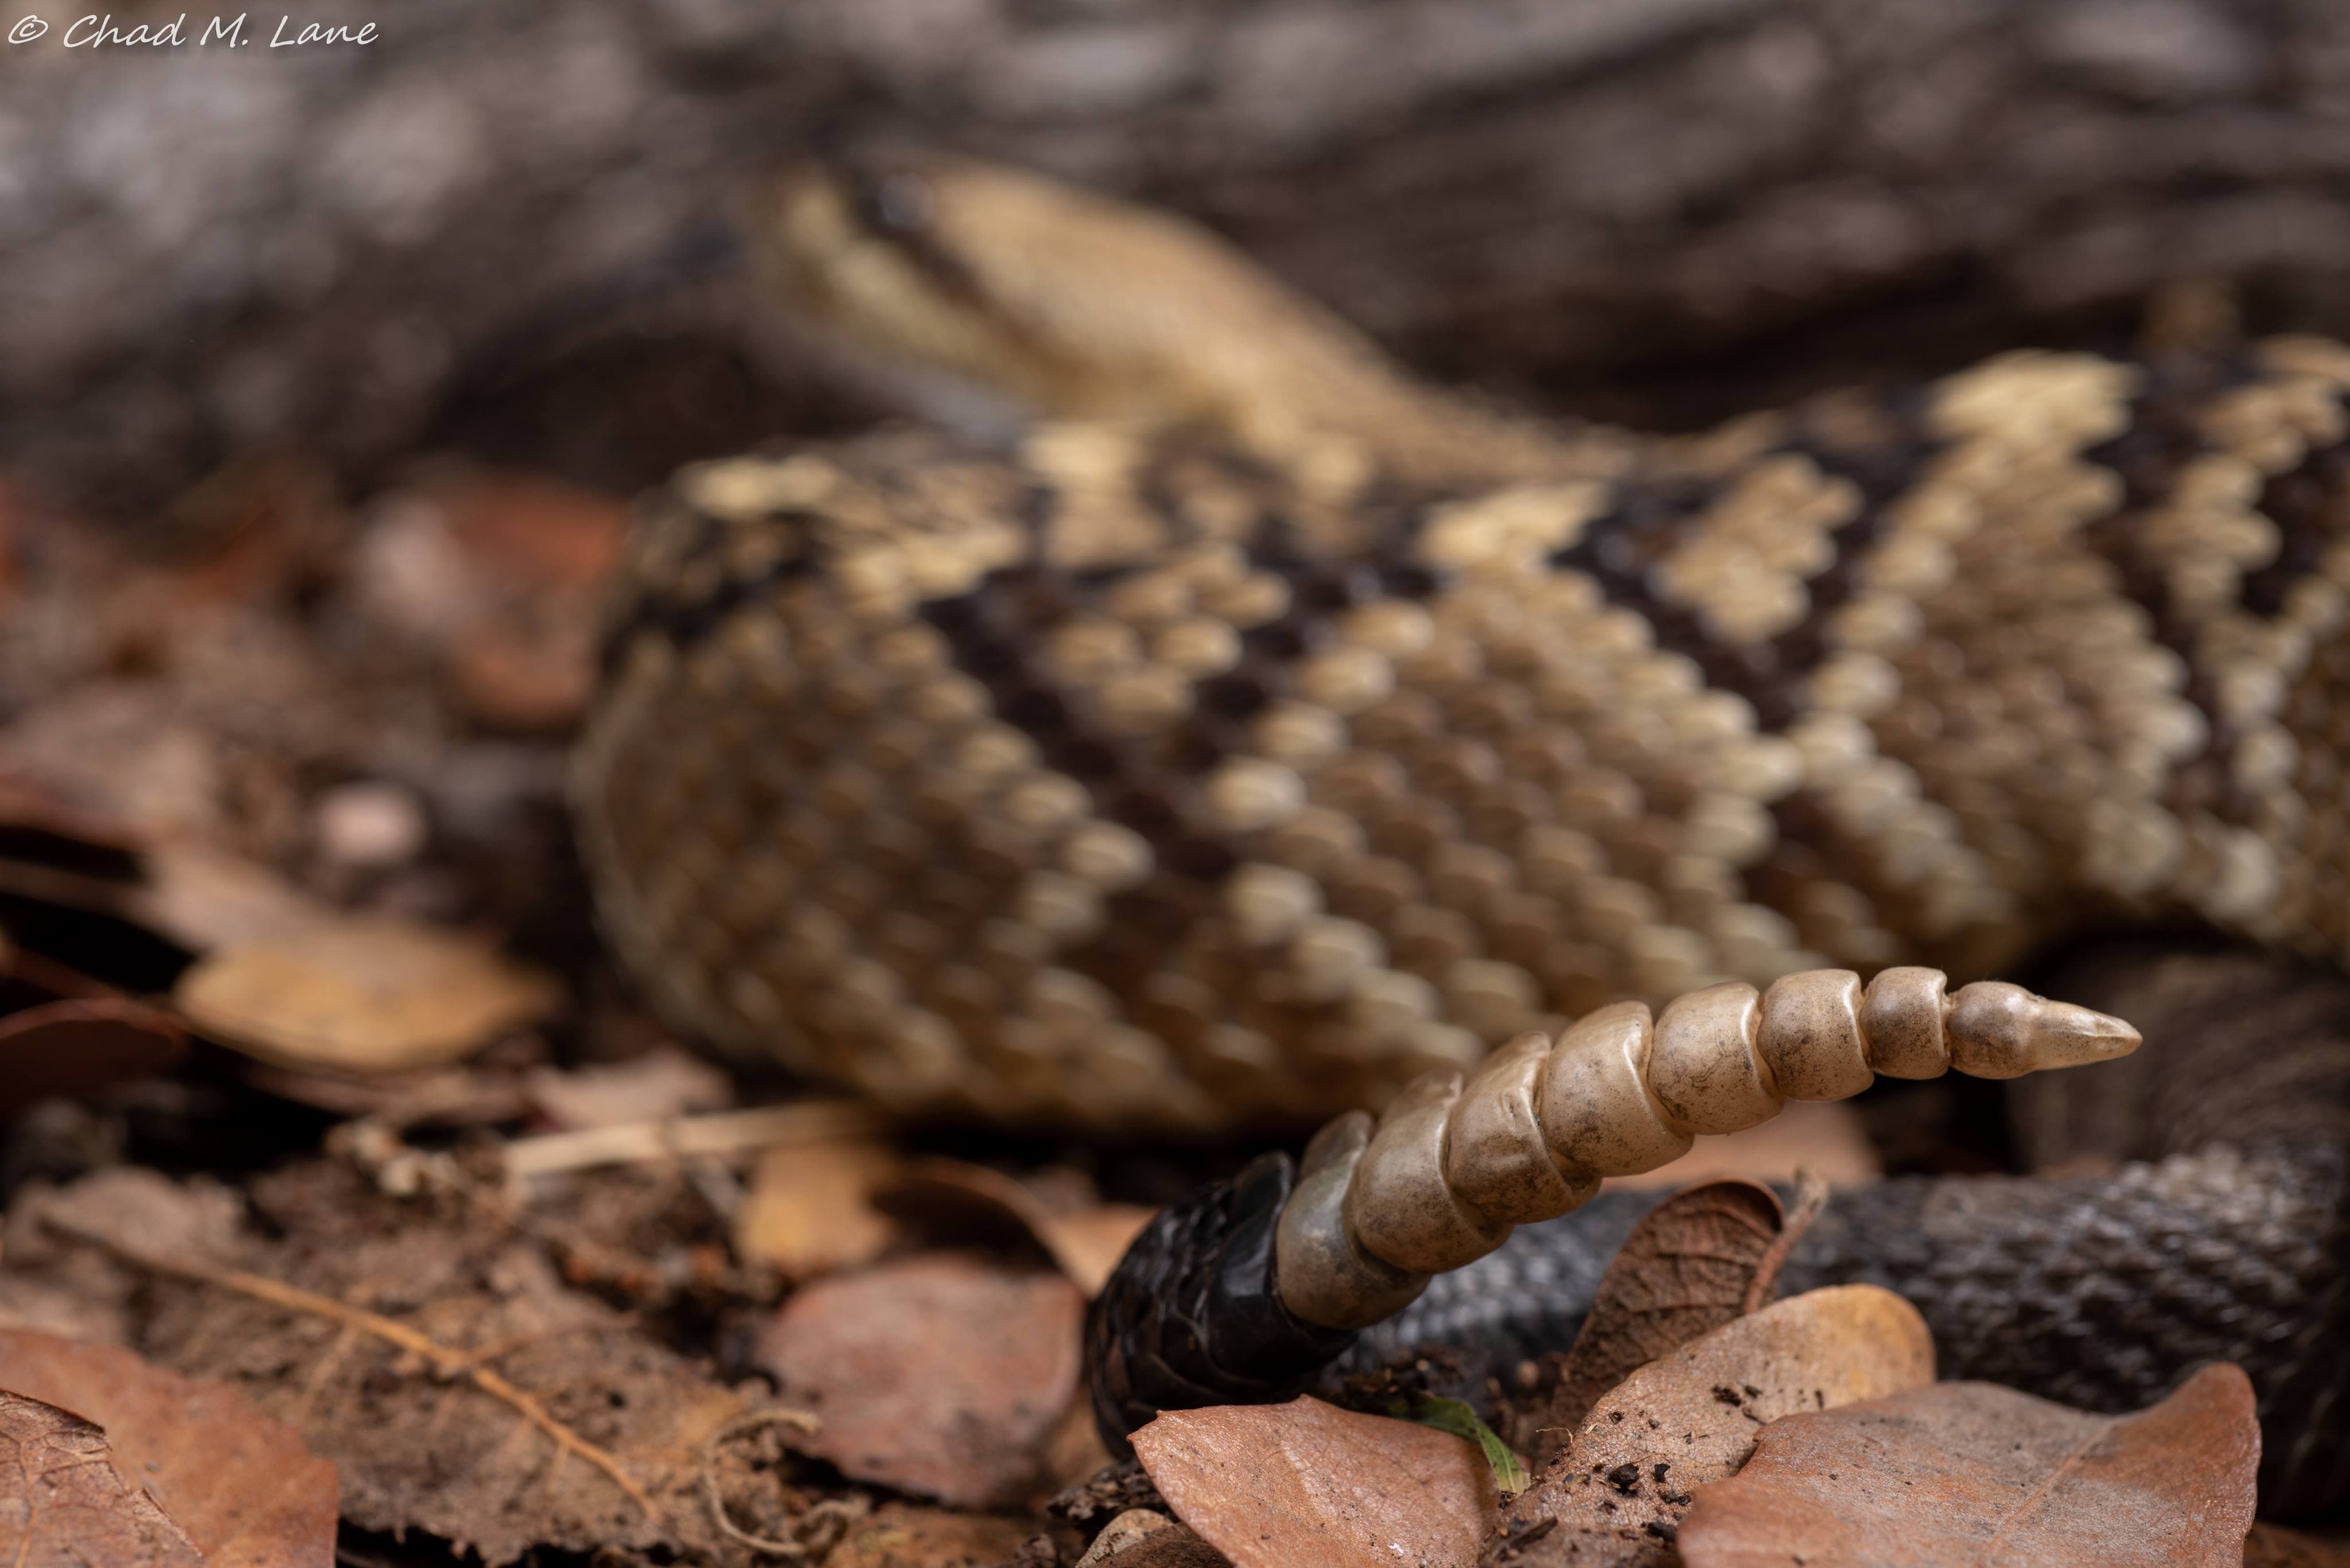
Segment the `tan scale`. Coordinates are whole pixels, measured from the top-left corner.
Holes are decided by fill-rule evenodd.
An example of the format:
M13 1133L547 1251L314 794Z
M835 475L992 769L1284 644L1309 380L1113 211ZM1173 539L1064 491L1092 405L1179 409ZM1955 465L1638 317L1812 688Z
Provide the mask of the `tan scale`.
M803 316L882 351L993 385L1036 416L1008 450L907 431L697 465L644 507L614 613L610 670L575 767L582 847L615 948L660 1008L726 1050L867 1088L903 1108L1103 1127L1290 1122L1381 1102L1426 1067L1657 1010L1642 1089L1627 1054L1575 1067L1594 1102L1698 1128L1753 1115L1768 1094L1849 1092L1853 1029L1872 1043L1866 1071L1927 1076L1946 1065L1936 971L1971 980L2084 923L2189 915L2299 951L2348 959L2350 679L2350 349L2282 339L2198 369L2022 352L1949 378L1909 404L1850 394L1679 439L1538 425L1414 383L1363 340L1192 228L999 170L903 163L882 171L882 207L821 170L794 174L768 208L777 282ZM1752 1060L1700 1074L1690 992L1752 1022ZM1040 974L1083 978L1091 1004L1046 1015ZM1847 970L1860 992L1781 992L1783 976ZM1865 457L1891 480L1871 491L1839 465Z

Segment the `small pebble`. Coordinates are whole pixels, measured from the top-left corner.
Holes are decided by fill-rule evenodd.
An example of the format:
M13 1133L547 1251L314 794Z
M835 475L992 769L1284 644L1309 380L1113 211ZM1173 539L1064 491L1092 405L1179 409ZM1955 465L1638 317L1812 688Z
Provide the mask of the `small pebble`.
M320 795L314 807L314 831L320 852L328 860L342 866L367 868L393 867L412 861L423 849L429 831L421 805L405 787L383 782L359 782L333 787Z

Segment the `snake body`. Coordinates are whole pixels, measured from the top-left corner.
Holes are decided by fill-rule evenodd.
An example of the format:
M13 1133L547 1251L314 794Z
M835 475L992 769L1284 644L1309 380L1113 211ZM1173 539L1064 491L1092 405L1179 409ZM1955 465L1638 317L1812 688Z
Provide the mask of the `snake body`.
M2017 352L1908 393L1834 396L1688 438L1540 426L1415 385L1350 332L1184 226L1000 171L937 164L796 174L762 209L777 282L806 317L1050 416L978 435L911 431L698 465L646 504L610 627L608 677L577 759L577 822L607 931L658 1002L722 1048L848 1084L901 1109L1113 1129L1270 1127L1395 1101L1380 1133L1522 1063L1550 1059L1626 1006L1741 996L1729 1060L1762 1061L1759 990L1794 975L1856 1019L1862 977L1939 967L1970 981L2079 931L2182 919L2334 965L2349 957L2350 348L2303 338L2146 363ZM2074 1309L2160 1271L2228 1280L2197 1307L2067 1348L2108 1404L2231 1346L2262 1380L2272 1498L2312 1506L2348 1493L2340 1118L2280 1132L2288 1105L2345 1103L2332 1067L2196 1134L2113 1152L2173 1158L2090 1183L1883 1188L1839 1199L1814 1247L1817 1276L1885 1276L1926 1299L1947 1351L1981 1281ZM1282 1258L1295 1175L1276 1159L1163 1217L1131 1254L1093 1319L1097 1397L1113 1432L1176 1398L1263 1396L1305 1381L1360 1328ZM1486 1222L1433 1136L1418 1195L1452 1206L1440 1223L1358 1194L1340 1240ZM1595 1231L1531 1225L1407 1310L1421 1323ZM1627 1104L1674 1138L1704 1123L1653 1096L1653 1045L1628 1047ZM1500 1238L1466 1243L1397 1258L1407 1274L1453 1266ZM2012 1371L1990 1339L1944 1369ZM1886 1066L1854 1043L1837 1094Z

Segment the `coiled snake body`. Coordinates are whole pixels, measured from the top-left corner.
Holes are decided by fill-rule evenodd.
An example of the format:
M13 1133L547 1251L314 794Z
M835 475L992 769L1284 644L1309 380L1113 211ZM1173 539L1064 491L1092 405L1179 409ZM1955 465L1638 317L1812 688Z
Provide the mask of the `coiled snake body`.
M979 438L911 431L700 465L647 504L611 628L609 674L576 769L578 823L608 932L657 1000L721 1047L847 1083L899 1108L1103 1128L1275 1127L1364 1106L1315 1140L1302 1180L1277 1157L1160 1217L1095 1310L1097 1403L1113 1437L1162 1404L1285 1393L1449 1268L1384 1334L1513 1340L1576 1309L1517 1289L1620 1234L1619 1199L1525 1230L1707 1132L1947 1064L1997 1076L2123 1053L2136 1037L2110 1018L1970 981L2079 931L2184 920L2334 965L2350 956L2350 348L2310 339L2143 364L2019 352L1905 395L1831 397L1685 439L1537 427L1414 386L1347 330L1185 227L999 171L908 164L795 174L762 213L776 278L806 317L959 386L1056 418ZM2140 1058L2050 1079L2035 1148L2139 1160L2103 1178L1893 1183L1839 1197L1793 1268L1796 1279L1883 1278L1925 1305L1950 1374L2004 1376L2097 1405L2135 1404L2210 1356L2244 1360L2262 1392L2269 1505L2314 1508L2350 1495L2345 1158L2350 1075L2333 984L2199 957L2099 981L2155 1037ZM2205 1027L2160 987L2193 971Z

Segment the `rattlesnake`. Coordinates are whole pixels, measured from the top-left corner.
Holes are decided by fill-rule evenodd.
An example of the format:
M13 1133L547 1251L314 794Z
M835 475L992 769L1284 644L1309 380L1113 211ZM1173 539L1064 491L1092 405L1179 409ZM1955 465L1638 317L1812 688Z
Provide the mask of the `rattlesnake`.
M1948 1062L2007 1072L2115 1054L2127 1029L2010 987L1952 992L1925 964L1975 981L2078 932L2182 921L2333 963L2350 954L2350 348L2298 338L2136 362L2017 351L1908 392L1835 395L1684 438L1545 425L1415 384L1351 331L1188 226L996 168L905 160L795 171L756 216L773 277L799 317L956 415L960 424L701 463L645 504L609 628L608 678L576 761L577 820L607 932L657 1002L722 1049L848 1084L900 1110L1120 1131L1270 1128L1384 1103L1387 1180L1342 1198L1369 1124L1344 1117L1316 1143L1302 1186L1279 1158L1161 1216L1095 1309L1097 1405L1111 1437L1173 1399L1263 1397L1299 1386L1416 1283L1705 1131ZM2254 985L2224 971L2238 1020L2293 998L2307 1041L2233 1122L2104 1148L2168 1160L2085 1182L1894 1183L1837 1199L1794 1277L1884 1277L1924 1301L1951 1370L2023 1377L2054 1355L2096 1403L2157 1394L2196 1357L2244 1359L2262 1391L2271 1506L2314 1507L2350 1495L2344 1154L2350 1080L2320 980ZM1596 1244L1607 1199L1441 1282L1388 1334L1497 1332L1530 1268ZM1461 1154L1470 1115L1513 1122L1512 1153ZM1666 1036L1703 1041L1671 1090ZM2157 1072L2204 1061L2157 1033Z

